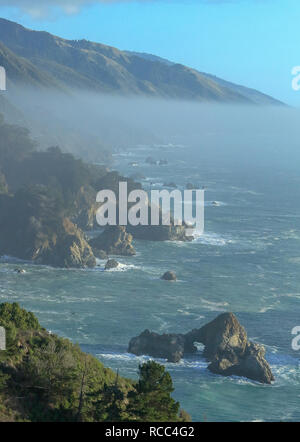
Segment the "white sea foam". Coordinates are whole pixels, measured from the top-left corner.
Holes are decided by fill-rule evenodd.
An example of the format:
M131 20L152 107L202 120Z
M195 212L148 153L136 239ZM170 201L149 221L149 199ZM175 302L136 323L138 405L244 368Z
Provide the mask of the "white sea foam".
M266 306L263 307L258 310L259 311L257 312L262 314L275 309L277 303L276 303Z
M121 152L113 153L112 156L117 157L131 157L135 154L133 152L127 151L123 151Z
M117 272L123 272L133 270L139 270L143 268L141 267L133 264L129 264L123 263L118 261L119 263L118 267L111 269L105 271L106 273ZM98 271L104 271L105 268L105 264L107 263L107 258L106 260L96 259L96 261L97 267L91 270Z
M205 232L202 234L197 233L197 230L194 235L196 243L200 243L205 245L218 246L225 246L234 242L231 238L222 236L218 234L210 232Z
M216 302L207 300L203 298L200 298L201 303L202 303L204 308L209 310L212 311L220 311L222 312L226 310L226 306L227 307L230 305L226 302Z
M259 196L264 194L259 192L258 192L251 189L246 189L239 187L233 186L230 187L234 192L238 193L247 194L255 196Z
M118 267L114 268L115 269L110 269L109 272L123 272L133 270L141 269L142 268L133 264L130 264L120 263L120 261Z
M104 352L100 353L97 353L96 356L101 359L101 358L111 360L119 360L124 362L128 362L137 360L141 362L143 362L152 359L154 359L150 357L145 355L139 356L129 353L117 353Z
M146 355L142 355L138 356L130 353L120 353L106 352L96 353L96 356L101 359L122 361L124 363L129 363L138 361L138 363L147 362L145 361L154 360L164 365L169 369L175 370L184 368L189 369L196 369L207 370L208 363L199 355L199 359L181 359L181 361L177 363L167 362L167 360L163 358L154 358L150 356Z
M137 356L127 352L122 353L118 352L103 352L95 354L98 358L103 360L119 361L126 365L134 363L136 365L151 360L155 360L166 366L167 369L171 371L182 371L182 369L193 370L201 370L208 376L214 379L214 382L219 383L225 383L230 382L240 386L250 386L258 388L278 388L287 385L294 385L299 382L300 374L300 367L295 365L290 366L291 358L282 356L282 357L278 359L276 364L272 363L270 365L275 377L275 382L270 385L265 385L253 380L243 377L235 376L225 377L211 373L207 370L208 362L202 357L201 353L197 353L189 358L183 358L179 363L172 363L162 358L154 358L150 356L144 355Z
M292 257L294 258L290 258L289 257L288 262L294 264L299 264L300 266L300 257Z
M218 207L225 206L229 205L228 204L222 201L218 201L214 200L215 201L205 201L205 206Z

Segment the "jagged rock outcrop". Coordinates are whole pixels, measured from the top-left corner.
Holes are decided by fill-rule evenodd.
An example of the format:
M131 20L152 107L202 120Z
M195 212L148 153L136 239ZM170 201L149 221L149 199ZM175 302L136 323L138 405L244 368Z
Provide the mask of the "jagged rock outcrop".
M233 313L225 313L220 315L212 321L201 328L193 330L185 335L186 342L190 345L194 342L200 342L205 346L204 355L208 360L212 360L217 355L227 355L228 352L233 353L237 356L244 353L247 342L247 335L245 330L239 323L236 317Z
M234 358L218 357L214 358L209 367L210 371L214 373L226 376L230 376L233 375L245 377L263 383L270 384L274 379L271 369L265 358L265 350L262 345L249 342L248 341L244 353L238 358L232 357Z
M94 267L96 264L96 260L92 250L83 232L74 224L69 219L64 219L58 235L56 239L53 243L50 242L48 247L44 250L37 250L35 261L37 263L47 264L55 267L76 268Z
M110 270L118 267L119 265L119 264L116 260L112 259L111 259L107 261L105 266L105 270Z
M166 334L160 335L156 333L146 330L137 337L131 339L128 350L131 353L138 355L148 355L159 358L166 358L170 362L179 362L182 357L184 353L185 340L183 335L171 334Z
M198 185L194 184L189 182L189 183L186 184L186 188L187 190L191 190L198 189L199 187Z
M209 370L215 373L223 375L234 375L246 377L264 383L271 383L274 379L272 372L265 358L265 350L263 346L248 341L246 332L233 313L225 313L218 316L217 318L198 330L195 330L185 335L187 348L191 348L194 342L199 342L205 345L204 355L210 363Z
M274 379L271 369L265 358L265 348L261 345L248 341L246 332L233 313L225 313L220 315L214 320L199 329L193 330L185 335L181 334L158 335L147 330L137 337L132 339L129 344L129 351L137 355L146 354L155 357L162 357L171 362L178 362L184 354L195 353L197 350L195 343L201 343L205 346L203 354L210 363L208 368L211 372L225 376L235 375L245 377L263 383L270 384Z
M96 214L98 207L95 203L88 208L86 207L81 208L78 212L78 214L74 218L74 222L81 228L86 231L91 230L98 227L96 223Z
M170 183L164 183L164 187L175 188L173 189L177 188L177 184L173 182L168 182Z
M167 281L175 281L177 280L177 276L176 276L175 272L171 271L167 271L167 273L166 271L162 277L160 278Z
M108 226L102 234L97 237L90 240L90 244L96 257L101 257L104 253L108 255L118 255L131 256L136 254L135 250L132 244L133 238L131 234L127 233L125 226Z

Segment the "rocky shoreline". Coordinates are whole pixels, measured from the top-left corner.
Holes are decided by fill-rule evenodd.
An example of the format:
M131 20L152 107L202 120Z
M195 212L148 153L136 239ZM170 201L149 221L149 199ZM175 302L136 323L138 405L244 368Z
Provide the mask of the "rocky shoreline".
M161 223L157 226L108 226L95 238L89 240L85 232L99 229L95 217L100 204L96 202L97 192L102 189L110 189L118 196L119 182L127 181L128 191L141 188L141 184L122 176L117 171L110 171L104 166L91 165L76 159L72 155L63 153L58 147L52 147L45 151L35 151L27 132L21 132L20 146L8 145L9 155L4 155L0 170L0 256L6 255L37 264L65 268L91 268L96 266L96 258L107 259L111 256L132 256L136 254L133 243L134 239L157 241L189 241L193 239L186 236L184 226L165 226ZM15 127L3 124L4 128L9 134L15 131Z

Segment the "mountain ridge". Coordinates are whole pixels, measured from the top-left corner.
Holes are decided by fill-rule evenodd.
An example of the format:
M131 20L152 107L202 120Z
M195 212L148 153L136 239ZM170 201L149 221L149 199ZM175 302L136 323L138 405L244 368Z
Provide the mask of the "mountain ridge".
M181 64L173 63L150 54L143 54L127 51L122 51L113 47L85 40L67 40L43 31L36 31L28 29L16 23L0 18L0 62L4 67L8 66L8 81L25 83L37 87L49 87L56 88L70 92L74 89L88 90L97 92L129 96L145 96L171 99L192 100L200 102L209 102L251 104L283 104L279 101L259 92L217 78L212 75L202 73Z

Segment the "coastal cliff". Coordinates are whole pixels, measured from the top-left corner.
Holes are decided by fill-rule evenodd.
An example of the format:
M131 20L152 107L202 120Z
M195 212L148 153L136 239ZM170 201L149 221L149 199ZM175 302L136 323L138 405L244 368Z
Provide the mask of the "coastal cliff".
M29 189L20 190L14 196L6 195L0 197L0 254L12 256L39 264L43 264L58 267L93 267L97 262L83 232L67 218L65 218L58 203L49 190L41 186L36 186Z

